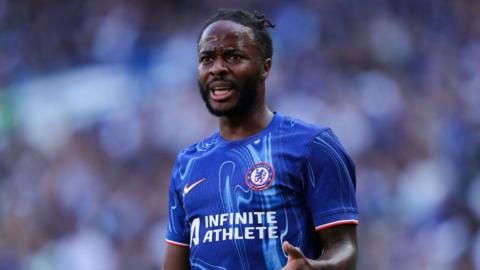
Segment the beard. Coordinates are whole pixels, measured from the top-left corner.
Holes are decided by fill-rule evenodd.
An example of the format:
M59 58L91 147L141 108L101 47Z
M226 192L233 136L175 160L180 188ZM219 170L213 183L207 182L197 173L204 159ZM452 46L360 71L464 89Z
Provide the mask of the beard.
M237 87L237 84L233 84L233 91L239 91L239 96L236 103L232 106L228 108L217 109L212 106L209 99L210 90L199 82L200 93L205 104L209 112L215 116L219 117L224 116L230 117L243 115L257 105L258 90L261 80L261 76L259 75L250 78L246 81L242 88Z

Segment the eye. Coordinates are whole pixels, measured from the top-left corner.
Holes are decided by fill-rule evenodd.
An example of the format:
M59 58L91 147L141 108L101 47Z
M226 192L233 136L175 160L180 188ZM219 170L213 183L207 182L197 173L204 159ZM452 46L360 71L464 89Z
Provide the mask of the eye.
M237 61L241 59L242 57L239 55L234 54L229 56L228 55L228 60L233 61Z
M211 62L212 62L213 58L209 56L201 56L199 60L199 62L203 64L207 64Z

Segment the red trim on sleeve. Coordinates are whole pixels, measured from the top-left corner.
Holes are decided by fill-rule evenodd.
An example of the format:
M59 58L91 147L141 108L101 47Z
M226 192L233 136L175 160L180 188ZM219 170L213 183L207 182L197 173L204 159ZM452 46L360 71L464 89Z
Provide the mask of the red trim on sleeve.
M188 244L183 243L170 240L166 239L165 240L168 245L183 247L186 248L190 248L190 245Z
M338 221L337 221L325 224L315 227L315 230L318 231L329 228L334 226L348 224L358 224L358 220L340 220Z

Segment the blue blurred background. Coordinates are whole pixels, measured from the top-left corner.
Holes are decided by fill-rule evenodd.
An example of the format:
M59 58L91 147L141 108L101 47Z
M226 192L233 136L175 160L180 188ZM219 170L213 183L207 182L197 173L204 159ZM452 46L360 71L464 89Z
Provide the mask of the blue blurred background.
M240 5L236 1L78 0L0 0L0 269L69 270L160 269L165 251L166 202L170 169L177 151L217 129L216 119L208 114L198 93L196 81L196 39L203 22L219 7L238 7L263 11L278 26L271 31L274 38L273 70L267 84L269 103L274 110L312 122L331 126L356 161L358 202L361 210L359 230L359 269L480 269L480 15L480 0L441 0L243 1Z

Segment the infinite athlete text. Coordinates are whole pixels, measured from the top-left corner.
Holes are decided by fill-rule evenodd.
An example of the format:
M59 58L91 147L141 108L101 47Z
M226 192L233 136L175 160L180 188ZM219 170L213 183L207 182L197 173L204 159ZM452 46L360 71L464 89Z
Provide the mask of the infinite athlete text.
M202 223L200 218L194 219L191 225L191 245L197 245L201 242L208 243L229 240L269 239L275 239L279 237L276 216L276 212L272 211L268 211L266 212L252 212L230 213L226 213L210 215L204 217ZM200 227L204 228L200 231Z

